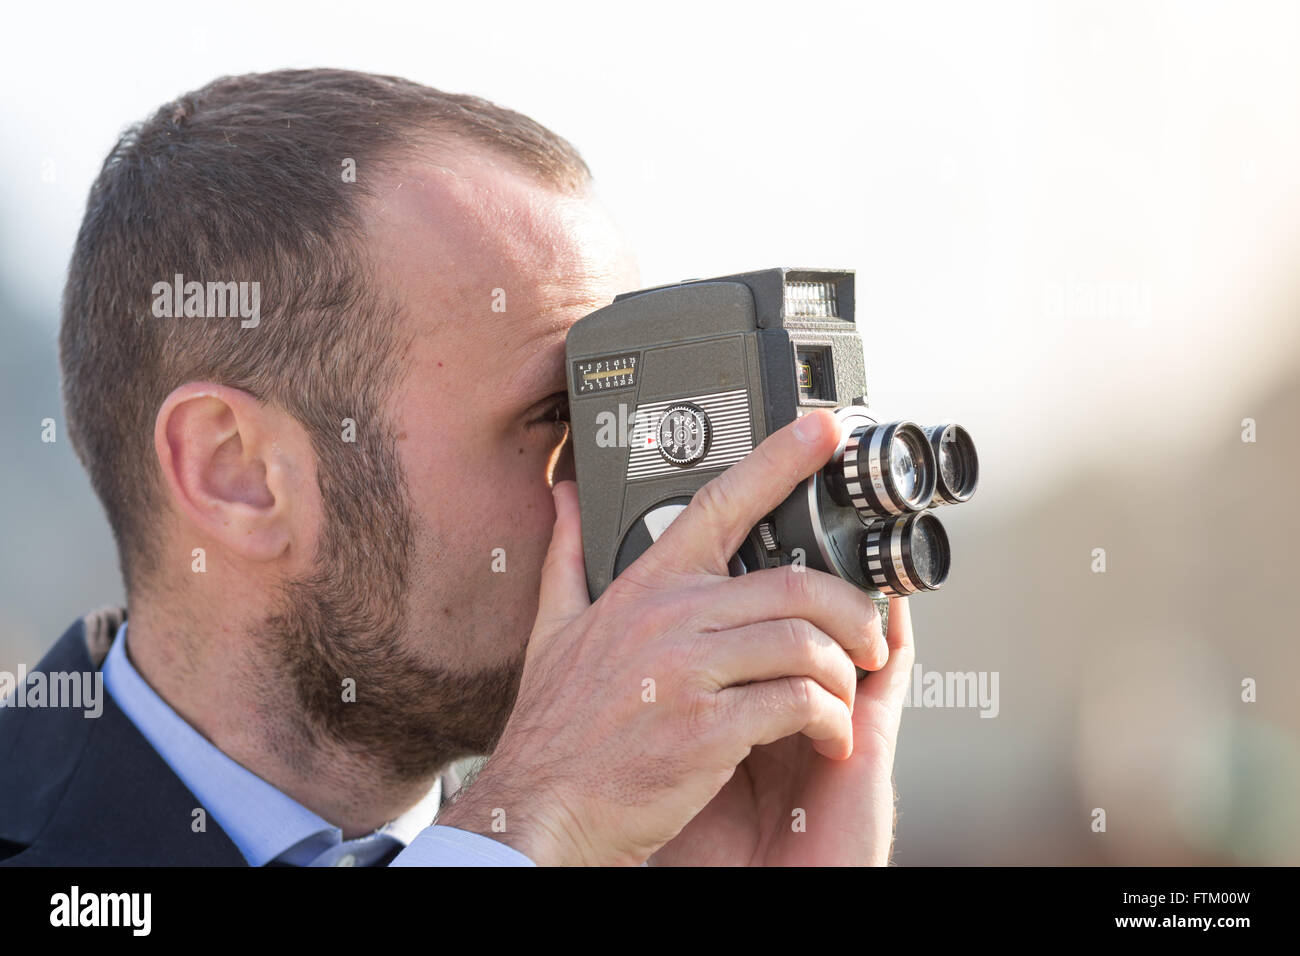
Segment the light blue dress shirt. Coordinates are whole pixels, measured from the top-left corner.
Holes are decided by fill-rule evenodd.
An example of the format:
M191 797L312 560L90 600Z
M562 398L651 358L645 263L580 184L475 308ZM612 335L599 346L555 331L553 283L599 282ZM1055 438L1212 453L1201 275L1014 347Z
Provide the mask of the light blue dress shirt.
M145 681L130 661L126 643L127 623L122 624L102 666L104 685L117 704L253 867L275 862L304 866L368 866L399 845L405 846L389 866L532 866L531 859L505 844L482 835L432 823L442 800L441 779L417 805L367 836L344 841L342 831L227 756L178 715Z

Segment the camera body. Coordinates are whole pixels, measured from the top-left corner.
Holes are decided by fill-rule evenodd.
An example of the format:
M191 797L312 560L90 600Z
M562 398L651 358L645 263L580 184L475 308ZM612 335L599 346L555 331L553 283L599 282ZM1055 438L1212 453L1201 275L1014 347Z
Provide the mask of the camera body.
M924 431L910 422L880 423L868 412L864 349L854 318L854 274L844 270L776 268L704 280L695 280L628 293L574 324L567 335L566 352L571 428L582 517L588 587L593 600L656 539L705 483L749 454L769 435L811 409L831 408L841 424L841 440L831 463L809 478L753 529L730 564L733 575L789 563L834 573L878 597L938 588L948 571L948 543L931 507L969 499L978 478L974 447L960 425L941 425Z

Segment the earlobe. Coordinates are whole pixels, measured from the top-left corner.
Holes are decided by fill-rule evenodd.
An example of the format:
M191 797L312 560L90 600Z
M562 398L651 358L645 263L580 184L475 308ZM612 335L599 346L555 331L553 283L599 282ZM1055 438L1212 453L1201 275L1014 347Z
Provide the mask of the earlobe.
M299 452L300 444L282 433L294 423L291 417L238 389L206 383L188 383L174 390L161 405L155 424L155 448L164 483L182 528L188 528L196 536L217 542L241 558L252 561L275 561L289 549L295 536L292 475L299 471L285 457Z

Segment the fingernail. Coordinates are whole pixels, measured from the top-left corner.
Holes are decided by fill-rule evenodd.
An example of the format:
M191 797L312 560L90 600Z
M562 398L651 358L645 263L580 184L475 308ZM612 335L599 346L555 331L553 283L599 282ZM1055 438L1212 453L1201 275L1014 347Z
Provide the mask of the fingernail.
M823 427L822 416L815 413L809 413L800 417L795 426L794 431L797 437L805 443L816 443L823 433Z

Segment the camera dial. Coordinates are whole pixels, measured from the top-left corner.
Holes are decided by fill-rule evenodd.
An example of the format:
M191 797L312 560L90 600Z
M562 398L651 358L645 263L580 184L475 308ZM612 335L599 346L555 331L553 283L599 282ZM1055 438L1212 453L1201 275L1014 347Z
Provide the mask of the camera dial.
M711 439L711 424L707 413L699 406L689 402L680 402L667 407L657 427L659 451L662 457L672 464L685 467L703 459L708 451Z

